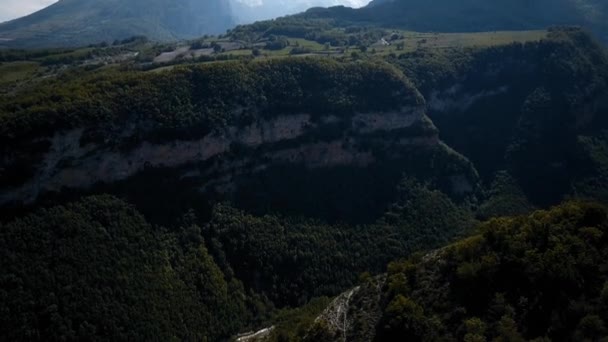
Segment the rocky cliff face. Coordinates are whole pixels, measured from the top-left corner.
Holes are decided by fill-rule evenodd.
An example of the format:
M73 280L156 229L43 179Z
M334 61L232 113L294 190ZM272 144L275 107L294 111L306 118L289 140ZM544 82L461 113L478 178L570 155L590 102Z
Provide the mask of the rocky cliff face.
M320 335L327 341L370 342L380 339L377 334L383 319L383 310L386 310L387 302L387 290L395 285L391 283L391 279L386 273L368 279L359 285L338 295L313 322L304 338L305 341L316 341ZM442 258L444 249L439 249L427 253L420 262L428 267L421 278L429 282L438 281L439 270L446 263ZM427 290L434 291L439 291L434 288ZM444 282L443 287L448 286ZM448 291L443 288L439 290Z
M322 330L325 335L336 341L353 341L370 342L374 340L375 334L375 328L382 316L382 309L381 305L382 297L382 289L386 284L386 276L383 275L371 280L365 284L356 287L341 294L334 299L330 304L315 320L310 329L309 334L304 338L308 341L313 341L315 338L315 331Z
M184 177L198 177L204 179L204 187L222 191L230 191L232 184L232 178L240 173L261 170L273 164L289 163L303 165L308 168L327 168L340 165L365 166L375 162L379 155L372 148L363 146L363 142L374 140L383 144L390 157L399 158L399 148L405 146L434 147L439 146L437 132L431 127L422 127L429 123L424 113L425 106L403 108L399 111L380 113L360 113L346 119L333 116L327 116L313 120L309 114L284 115L255 122L243 127L232 126L208 134L197 140L175 140L165 143L144 141L133 146L117 146L115 141L129 138L128 128L114 134L114 138L94 143L83 142L84 127L57 133L46 142L51 147L40 155L39 162L31 178L19 186L3 190L0 194L0 204L15 202L32 203L41 194L69 189L86 189L98 183L110 183L126 179L148 168L183 168ZM10 159L4 159L0 167L6 169L12 167ZM322 131L338 127L340 132L334 135ZM463 179L454 179L454 187L462 187ZM228 154L233 156L228 163L218 161ZM471 188L469 179L465 179L466 189ZM397 132L396 138L388 138L388 134ZM404 132L419 127L418 131ZM206 163L204 167L197 167L201 163Z

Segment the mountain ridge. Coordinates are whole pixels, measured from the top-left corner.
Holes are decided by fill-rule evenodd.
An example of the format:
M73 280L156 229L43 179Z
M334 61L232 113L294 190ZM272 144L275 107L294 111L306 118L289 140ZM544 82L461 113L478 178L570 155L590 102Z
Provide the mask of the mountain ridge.
M146 36L151 39L161 41L193 38L208 34L218 34L224 32L234 24L229 0L215 0L204 2L193 0L168 1L162 0L149 1L135 0L128 1L106 0L97 1L83 0L60 0L60 1L30 15L0 24L0 37L6 40L3 45L7 46L34 47L48 47L81 46L104 41L110 42L136 36Z
M0 336L10 340L52 340L161 338L165 340L222 340L266 326L268 341L345 340L338 328L353 332L346 341L446 340L478 341L552 337L581 340L605 336L608 319L607 209L572 201L547 212L538 211L574 198L608 201L608 54L587 32L577 28L556 28L533 33L437 34L364 27L313 26L304 37L278 19L269 30L259 24L256 35L209 37L185 46L134 41L114 46L60 51L9 51L1 55L4 71L27 67L22 75L1 74L5 92L0 93L0 233ZM153 57L174 49L191 51L168 63L155 63ZM327 314L321 314L333 297L358 284L363 286L338 298ZM357 319L346 330L340 312ZM301 312L305 314L299 325L286 322ZM145 52L151 59L139 59L133 50ZM482 221L483 234L474 234Z
M490 3L479 0L470 0L455 2L443 0L426 1L420 0L375 0L363 8L355 9L336 7L326 9L314 8L294 17L308 19L330 19L336 25L342 26L357 25L371 25L400 28L416 31L447 32L463 32L538 29L563 25L578 25L594 31L603 40L608 40L608 3L596 0L559 0L558 3L548 0L524 1L526 0L511 1L501 0Z
M606 335L603 323L607 313L608 287L604 256L607 240L607 208L601 204L573 201L542 211L537 211L529 215L497 219L482 224L475 235L426 254L391 263L387 267L387 273L376 277L365 276L358 286L339 295L315 319L299 329L301 341L350 341L363 342L408 340L421 341L547 341L598 340ZM279 327L268 341L279 341L290 333ZM569 270L562 273L560 268Z

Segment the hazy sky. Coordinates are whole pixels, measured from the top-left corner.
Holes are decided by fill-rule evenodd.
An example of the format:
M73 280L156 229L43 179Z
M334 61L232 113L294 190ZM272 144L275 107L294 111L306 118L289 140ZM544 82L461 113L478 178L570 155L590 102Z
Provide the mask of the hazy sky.
M316 5L320 2L323 2L325 6L329 6L342 5L353 7L360 7L370 2L370 0L290 0L289 3L300 4L307 4ZM235 0L252 6L261 6L265 2L272 2L279 3L283 1L277 0Z
M0 22L20 17L29 14L45 7L57 1L58 0L0 0ZM344 5L354 7L359 7L367 4L370 0L323 0L323 3L327 6L343 4ZM239 0L237 1L254 5L260 5L265 1L274 1L272 0ZM292 2L305 4L310 3L316 3L320 1L302 0L291 0Z
M12 19L26 15L36 11L49 5L57 1L55 0L0 0L0 22Z

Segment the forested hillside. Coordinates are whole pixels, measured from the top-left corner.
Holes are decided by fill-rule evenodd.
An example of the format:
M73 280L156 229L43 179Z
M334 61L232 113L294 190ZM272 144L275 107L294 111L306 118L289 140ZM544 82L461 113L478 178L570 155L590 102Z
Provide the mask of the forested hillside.
M327 19L339 25L370 24L385 27L399 27L417 31L466 32L502 30L520 30L544 28L557 25L580 25L593 30L605 40L608 36L608 27L606 23L608 12L607 4L600 0L559 0L555 1L545 0L499 0L491 2L480 0L465 0L461 1L437 0L430 1L420 0L397 0L393 1L374 1L368 6L361 9L337 8L321 9L312 9L298 17L305 19Z
M598 340L605 335L605 237L608 191L608 58L603 47L584 31L570 27L523 33L425 34L416 43L407 41L417 33L378 28L349 29L320 19L307 31L283 23L304 18L294 17L237 28L223 42L202 38L185 47L157 45L138 38L112 46L82 50L4 51L0 68L32 67L26 76L13 72L0 81L0 340L229 340L242 332L265 328L266 338L287 341L309 340L390 341L405 337L415 340L518 341L523 339ZM181 49L189 53L204 50L208 55L156 60ZM118 58L132 49L150 54L152 59ZM312 53L291 53L311 46L320 49Z
M604 143L608 111L608 60L602 46L581 31L575 30L555 30L549 34L549 38L537 44L518 44L479 50L456 49L439 51L417 51L399 56L392 61L401 67L427 99L429 115L440 130L442 139L453 148L470 158L486 182L493 182L497 172L503 170L516 179L528 199L537 206L556 205L568 195L605 199L606 190L603 171L603 158L597 152Z
M46 8L27 16L0 24L0 47L38 48L63 47L76 47L105 42L110 44L116 40L120 40L135 36L146 36L150 39L161 41L192 38L207 34L217 34L222 33L233 25L232 13L228 0L208 0L204 1L184 0L165 1L161 0L131 0L127 1L107 0L61 0Z
M404 339L415 341L597 341L606 335L608 280L606 268L608 210L602 205L577 202L570 202L547 211L539 211L527 216L495 219L481 225L477 234L429 254L389 264L386 277L364 279L351 295L348 307L336 312L333 306L308 330L304 340L317 341L336 341L346 339L350 341L400 341ZM290 334L277 329L272 337L280 340ZM378 312L376 316L368 314Z
M1 262L2 277L0 281L2 309L0 319L0 334L4 340L73 340L102 338L108 340L172 340L217 340L241 328L247 313L245 291L239 281L222 273L208 253L199 226L189 225L172 232L151 225L129 205L111 196L99 196L84 199L77 203L42 210L0 227Z

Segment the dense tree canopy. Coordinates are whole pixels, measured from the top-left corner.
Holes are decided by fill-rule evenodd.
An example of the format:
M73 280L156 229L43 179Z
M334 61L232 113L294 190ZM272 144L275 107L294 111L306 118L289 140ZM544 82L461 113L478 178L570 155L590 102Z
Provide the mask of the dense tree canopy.
M608 200L608 105L608 59L600 46L579 29L559 29L540 42L486 48L427 50L375 56L362 52L359 60L323 58L286 58L173 66L151 72L110 67L78 74L73 70L0 96L0 188L11 190L53 163L72 163L71 155L41 162L55 133L79 127L84 132L77 145L91 144L119 155L145 143L168 147L177 140L192 140L234 125L235 129L279 115L310 114L319 131L256 148L234 144L222 155L176 168L146 167L122 181L83 189L59 189L29 206L0 209L0 340L152 339L171 340L220 340L249 329L280 323L272 338L330 340L336 337L318 317L334 296L358 283L374 300L355 298L354 305L377 301L376 320L372 327L378 341L407 338L413 340L518 341L524 339L597 340L606 334L607 265L606 208L598 204L569 202L549 211L529 212L561 202L568 197ZM294 34L335 45L366 44L386 35L381 29L344 27L338 30L329 22L313 17L318 26L299 32L300 16L235 29L233 36L245 40L265 39L282 47ZM369 153L372 157L366 165L314 166L292 161L273 162L269 155L285 149L334 141L356 153ZM340 120L363 112L400 113L410 105L420 110L418 122L406 128L359 134ZM226 193L206 187L218 176L226 180ZM441 248L475 232L473 236ZM15 58L10 52L0 58Z
M428 254L389 264L387 278L364 278L358 298L353 299L348 310L351 329L345 333L353 341L370 339L360 339L364 332L361 327L372 325L373 341L401 341L405 338L414 341L597 341L606 336L605 322L608 316L605 299L608 286L606 258L608 251L608 209L603 205L579 202L569 202L547 211L538 211L526 216L493 219L481 225L478 234ZM325 320L314 322L311 331L317 336L328 336L330 341L340 340L342 336L329 328ZM365 312L370 308L358 306L374 301L382 313L376 322ZM300 335L309 341L312 335Z
M228 124L237 124L253 120L260 116L283 114L308 113L314 115L329 114L350 115L356 112L395 109L403 106L423 103L420 95L400 73L390 66L373 63L340 63L327 59L299 58L263 61L253 63L230 62L179 68L165 73L117 72L110 71L89 73L84 77L65 75L63 79L51 81L13 96L0 97L0 140L5 142L35 136L46 136L59 129L98 124L123 125L127 122L138 123L137 129L147 134L146 127L175 136L200 135Z
M466 334L476 334L484 338L517 339L548 338L555 340L593 340L606 333L602 328L608 312L601 300L608 276L605 265L607 249L606 235L608 210L600 205L572 202L548 211L537 212L529 216L491 220L480 227L481 234L462 241L446 248L427 260L392 264L389 268L389 279L405 275L409 289L405 291L393 291L384 320L394 320L393 315L414 313L426 322L438 319L444 327L445 337L461 338ZM385 334L393 334L404 328L416 330L415 326L404 326L401 322L394 329L392 325L382 327ZM416 304L422 307L413 311L405 305L407 297Z
M402 28L414 31L447 32L473 32L507 30L541 29L558 25L580 25L592 30L604 39L608 38L608 27L605 20L608 15L608 6L602 0L498 0L491 2L480 0L462 0L457 2L446 0L402 0L386 1L378 0L363 8L356 9L340 6L328 8L313 8L304 13L238 27L233 30L241 38L270 33L304 37L318 37L320 32L327 32L337 27L350 29L363 27L374 28Z
M210 257L197 227L187 227L179 234L172 234L151 226L130 206L110 196L89 197L77 203L42 210L0 227L0 245L2 277L0 281L0 337L9 340L76 340L100 338L106 340L213 340L230 335L243 324L246 310L242 285L234 279L227 278Z

